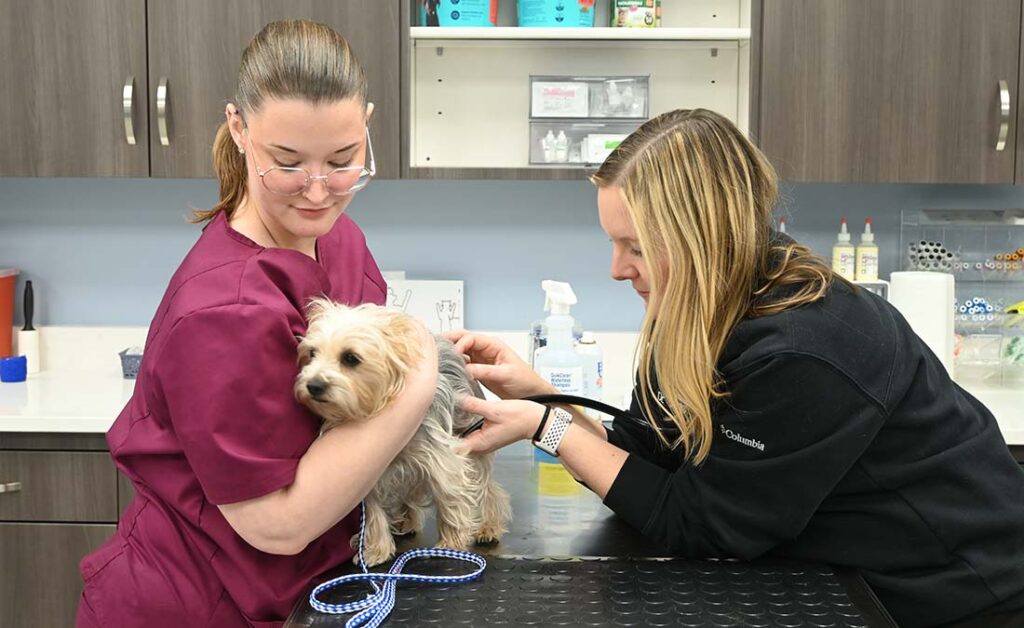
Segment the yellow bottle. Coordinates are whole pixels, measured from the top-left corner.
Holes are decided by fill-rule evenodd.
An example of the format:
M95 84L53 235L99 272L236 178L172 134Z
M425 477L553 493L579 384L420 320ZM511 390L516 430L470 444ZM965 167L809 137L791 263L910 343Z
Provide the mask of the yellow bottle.
M869 217L865 224L865 228L860 241L856 248L856 281L876 281L878 278L878 247L874 242L874 238L871 228L871 222Z
M848 231L846 218L842 218L840 231L832 251L832 270L837 274L850 281L855 280L856 274L856 250L854 246L851 242L851 235Z

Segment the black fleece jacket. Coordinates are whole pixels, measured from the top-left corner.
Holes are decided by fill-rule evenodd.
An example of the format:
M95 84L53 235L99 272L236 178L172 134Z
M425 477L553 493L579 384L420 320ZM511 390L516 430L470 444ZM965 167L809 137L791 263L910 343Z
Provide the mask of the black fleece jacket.
M609 442L631 453L604 501L609 507L651 539L681 556L753 558L768 555L857 568L901 626L933 625L986 611L1024 608L1024 472L1013 459L990 411L951 380L939 361L892 306L875 295L836 280L823 300L774 315L744 320L733 331L717 366L729 395L713 405L714 435L710 455L699 467L685 462L680 451L667 451L645 424L618 420L609 432ZM642 407L634 390L632 413L642 417Z

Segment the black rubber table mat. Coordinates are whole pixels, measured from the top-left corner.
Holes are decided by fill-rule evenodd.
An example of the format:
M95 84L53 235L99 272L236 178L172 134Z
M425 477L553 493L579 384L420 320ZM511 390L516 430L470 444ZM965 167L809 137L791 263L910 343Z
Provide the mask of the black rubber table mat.
M856 627L868 625L830 568L795 564L767 564L715 561L602 559L598 560L570 560L489 558L486 571L477 581L453 585L398 584L396 606L384 626L631 626ZM454 575L471 571L474 566L459 561L437 559L413 561L406 570L416 573ZM293 614L286 626L341 626L348 615L320 614L306 603ZM365 585L346 585L326 592L319 599L333 604L359 600L367 594Z

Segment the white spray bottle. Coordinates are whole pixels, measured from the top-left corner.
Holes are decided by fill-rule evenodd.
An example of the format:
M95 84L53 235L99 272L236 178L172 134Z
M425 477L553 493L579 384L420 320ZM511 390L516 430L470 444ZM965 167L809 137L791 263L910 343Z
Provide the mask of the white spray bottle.
M545 309L551 313L544 319L547 330L547 344L535 357L535 368L537 372L559 390L562 394L579 395L583 394L583 362L574 349L573 327L575 322L570 313L570 308L578 301L569 283L546 280L541 283L546 295Z
M546 294L545 309L550 312L545 321L547 336L547 345L537 352L534 362L534 367L538 374L554 386L562 394L579 396L583 394L583 359L575 352L573 330L575 321L570 314L570 308L578 301L569 283L544 280L541 285ZM536 449L534 457L539 460L557 463L557 460Z

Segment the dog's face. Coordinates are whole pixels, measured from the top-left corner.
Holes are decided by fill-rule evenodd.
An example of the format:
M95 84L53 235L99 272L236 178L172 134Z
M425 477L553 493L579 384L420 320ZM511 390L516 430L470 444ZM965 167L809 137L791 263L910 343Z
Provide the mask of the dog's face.
M316 299L309 305L307 334L299 343L299 364L301 369L294 388L296 398L324 419L328 428L340 422L366 419L378 413L402 390L406 372L422 358L415 320L403 313L372 305L363 305L352 308L323 299Z

